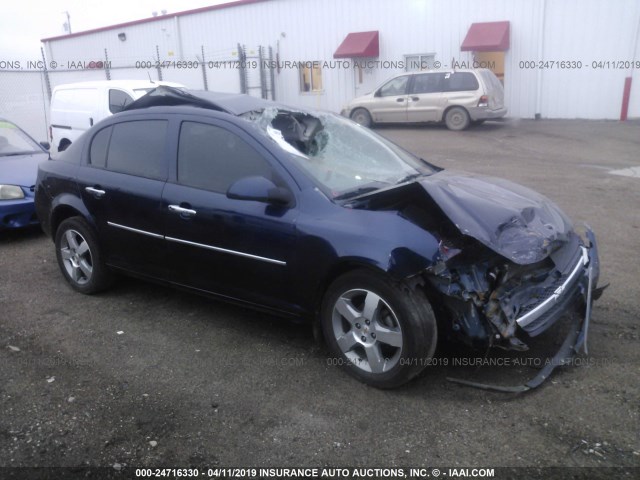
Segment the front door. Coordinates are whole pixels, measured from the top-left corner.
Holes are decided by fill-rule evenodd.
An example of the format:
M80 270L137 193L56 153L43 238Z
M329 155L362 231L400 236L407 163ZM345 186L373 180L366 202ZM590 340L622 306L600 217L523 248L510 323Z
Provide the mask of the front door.
M392 79L378 89L371 103L370 111L374 122L379 122L383 123L388 122L407 122L407 92L410 75L403 75Z
M235 181L250 176L262 176L281 186L288 187L269 159L269 153L248 134L234 125L223 121L192 119L185 117L180 126L175 180L168 182L163 193L163 207L166 217L166 236L169 260L173 276L172 281L183 286L281 310L291 310L285 298L290 297L289 260L295 246L296 237L295 220L297 213L295 206L280 207L261 202L227 198L226 192Z

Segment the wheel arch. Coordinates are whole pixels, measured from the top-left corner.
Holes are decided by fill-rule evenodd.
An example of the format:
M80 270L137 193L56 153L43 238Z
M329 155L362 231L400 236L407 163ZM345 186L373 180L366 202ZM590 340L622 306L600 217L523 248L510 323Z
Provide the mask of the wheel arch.
M59 226L65 219L76 216L80 216L86 220L92 228L96 227L94 219L89 213L87 209L77 197L67 194L56 199L52 207L50 225L52 238L55 239L55 235Z

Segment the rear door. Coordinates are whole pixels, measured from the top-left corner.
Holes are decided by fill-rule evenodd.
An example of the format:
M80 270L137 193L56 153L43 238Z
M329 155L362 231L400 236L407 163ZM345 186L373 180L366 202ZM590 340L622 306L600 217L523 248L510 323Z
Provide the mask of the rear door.
M167 142L168 120L160 116L145 115L144 119L129 120L114 123L98 131L87 144L86 151L86 160L79 170L78 181L82 198L95 222L108 264L137 273L157 278L165 278L165 246L162 234L163 214L161 207L161 197L168 171Z
M480 70L479 73L482 78L488 98L488 106L490 110L498 110L504 108L504 92L503 85L493 72L489 70Z
M432 73L422 73L413 75L413 79L408 97L407 120L410 122L432 122L440 119L444 101L443 100L442 87L445 74L437 71Z
M289 310L290 286L289 260L294 250L296 239L295 220L298 214L295 205L280 207L266 203L228 198L226 193L230 185L244 177L261 176L293 192L295 187L284 180L287 175L264 147L245 131L226 121L185 116L180 124L176 168L163 193L163 209L166 216L166 235L169 263L173 282L196 289L281 310Z
M370 110L372 117L375 122L407 122L407 92L411 75L403 75L390 80L378 89L370 104Z

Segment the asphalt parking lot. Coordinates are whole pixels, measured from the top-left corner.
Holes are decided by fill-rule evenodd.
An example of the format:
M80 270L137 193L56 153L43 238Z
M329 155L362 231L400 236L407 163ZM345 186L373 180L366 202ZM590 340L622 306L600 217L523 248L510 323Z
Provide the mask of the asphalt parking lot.
M417 380L395 391L379 391L359 383L328 362L325 350L316 346L309 328L254 312L124 277L113 290L93 297L76 294L64 283L57 266L52 242L37 230L0 233L0 466L254 466L497 466L640 467L640 289L637 282L640 269L640 178L608 173L640 165L640 123L555 120L488 123L461 133L438 127L379 127L376 131L440 166L508 178L548 195L579 225L586 221L598 235L602 267L601 284L611 284L595 307L589 338L589 355L562 369L538 390L522 395L492 393L448 383L446 376L460 376L513 385L536 374L535 365L516 362L518 355L507 354L505 365L489 367L452 366L459 355L482 358L484 353L440 351L440 358L449 365L431 367ZM547 334L541 351L558 341Z

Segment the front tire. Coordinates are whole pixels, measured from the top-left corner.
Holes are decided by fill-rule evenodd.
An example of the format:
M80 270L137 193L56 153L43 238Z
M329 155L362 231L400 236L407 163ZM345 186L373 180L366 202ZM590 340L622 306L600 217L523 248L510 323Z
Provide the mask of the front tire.
M372 119L370 113L366 109L360 108L356 108L352 113L350 118L354 121L362 126L367 128L371 127L372 123Z
M73 289L85 294L93 294L108 288L112 282L112 274L103 262L101 251L93 231L86 221L80 217L72 217L63 221L59 226L56 232L55 241L57 259L61 272Z
M350 374L361 381L378 388L393 388L408 382L422 371L433 355L437 341L437 330L435 316L423 292L402 283L393 282L381 274L364 270L357 270L339 277L327 290L321 310L321 322L323 333L333 357Z
M445 123L448 129L455 131L459 131L464 130L469 127L470 122L470 118L468 112L464 108L460 107L454 107L447 111L445 118Z

